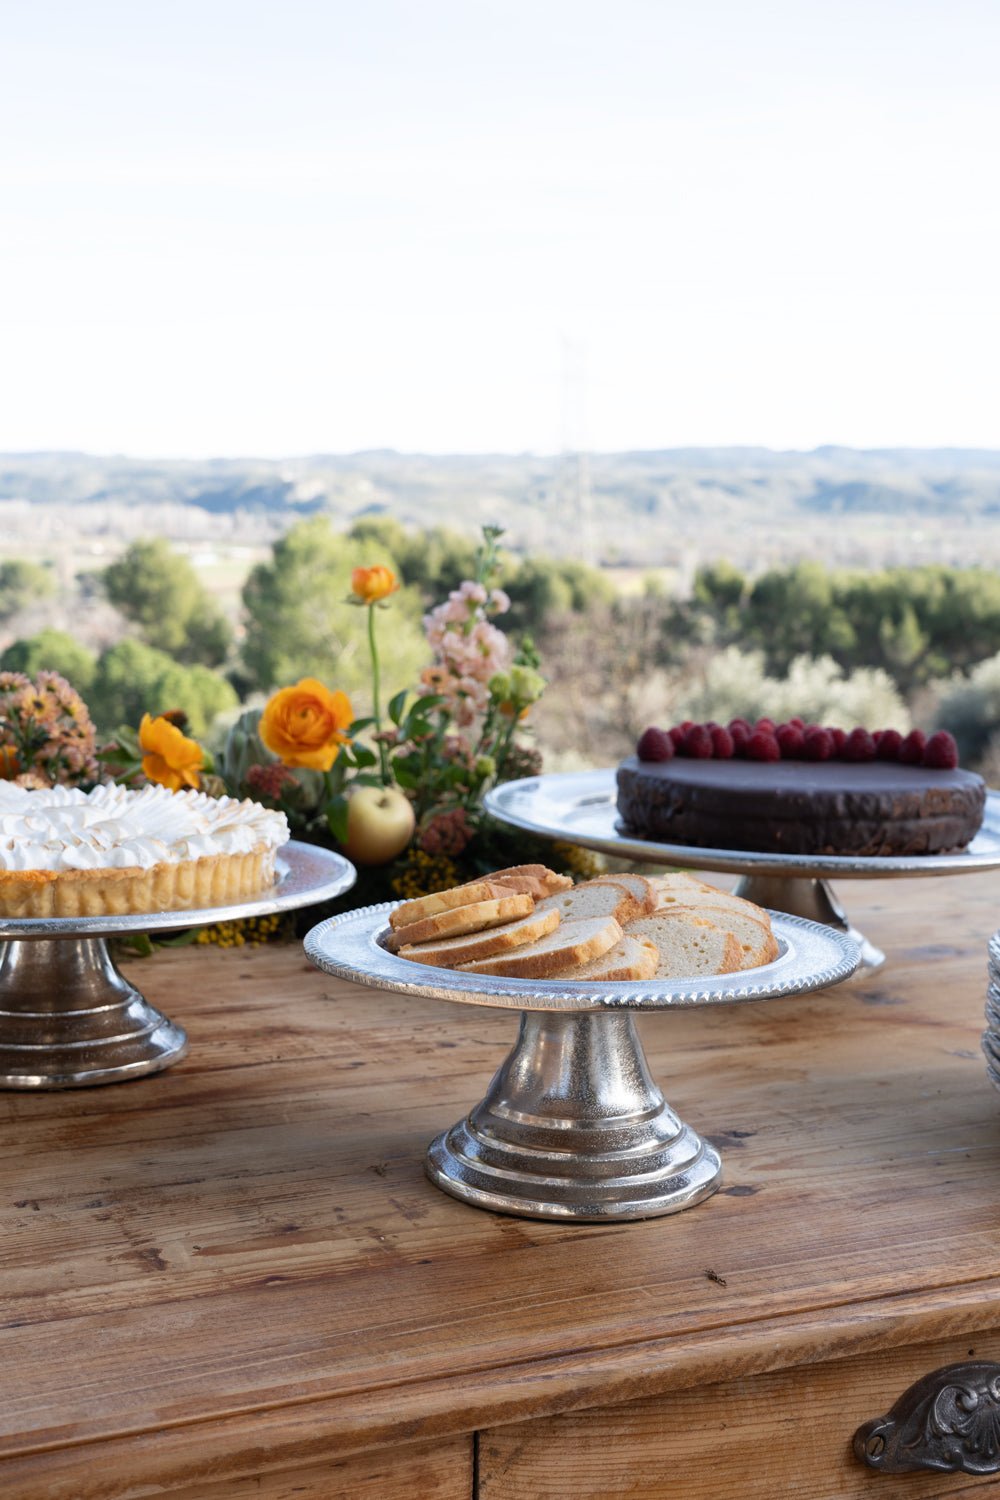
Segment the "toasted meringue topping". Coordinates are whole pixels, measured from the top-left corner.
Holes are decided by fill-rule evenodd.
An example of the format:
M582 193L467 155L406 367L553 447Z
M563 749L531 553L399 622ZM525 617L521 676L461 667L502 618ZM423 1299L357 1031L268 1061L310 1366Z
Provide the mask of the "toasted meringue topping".
M289 830L285 816L250 800L211 797L195 791L174 792L152 785L134 792L117 785L102 785L87 793L63 786L33 791L0 780L0 870L83 870L109 868L149 868L158 863L178 863L211 855L248 853L277 848L288 840Z

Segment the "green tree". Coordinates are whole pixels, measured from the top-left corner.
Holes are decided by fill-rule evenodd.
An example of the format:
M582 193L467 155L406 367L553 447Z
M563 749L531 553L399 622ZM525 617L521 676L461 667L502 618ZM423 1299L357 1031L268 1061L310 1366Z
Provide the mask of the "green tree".
M364 619L358 609L347 603L353 567L385 564L406 579L397 561L367 529L363 538L334 532L325 516L298 522L275 544L271 561L258 564L249 574L243 593L247 621L242 657L251 686L264 692L311 674L352 696L357 713L368 712L370 678ZM383 692L386 700L402 687L413 687L430 654L420 624L423 602L417 589L405 588L391 597L389 608L379 614L378 629L384 672Z
M122 723L137 727L146 711L154 716L173 709L181 709L189 716L191 734L203 738L218 714L235 709L239 704L234 690L224 677L201 664L182 665L166 654L138 640L128 639L106 650L100 657L88 701L98 729L108 734Z
M232 645L232 629L188 559L174 552L163 538L136 541L102 573L106 596L138 629L141 640L183 662L217 666L225 660Z
M37 600L49 597L54 593L55 587L51 573L45 568L25 559L13 559L0 563L0 622L6 621Z
M46 629L33 636L15 640L0 656L0 669L21 672L33 677L41 670L50 670L60 673L86 699L94 679L97 662L95 655L73 637L64 632L52 629Z

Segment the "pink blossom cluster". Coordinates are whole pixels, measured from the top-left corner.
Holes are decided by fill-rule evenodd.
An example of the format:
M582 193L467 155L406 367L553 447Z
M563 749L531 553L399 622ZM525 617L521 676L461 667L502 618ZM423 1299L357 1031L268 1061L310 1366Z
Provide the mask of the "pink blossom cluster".
M489 616L505 613L510 607L510 599L502 589L489 590L479 582L467 580L450 593L447 600L424 617L425 634L434 652L434 662L421 676L427 691L442 694L459 727L468 727L486 707L489 699L488 682L498 673L507 670L511 656L510 640L491 622Z
M94 727L84 701L64 678L52 671L41 671L34 681L18 672L0 672L0 776L33 787L96 781L99 775Z

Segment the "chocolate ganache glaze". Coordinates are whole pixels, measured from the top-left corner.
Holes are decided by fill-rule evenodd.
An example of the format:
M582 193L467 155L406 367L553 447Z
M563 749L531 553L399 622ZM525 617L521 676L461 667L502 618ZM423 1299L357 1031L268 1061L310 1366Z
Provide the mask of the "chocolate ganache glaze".
M641 761L632 755L619 766L617 805L624 827L635 836L668 843L772 853L884 856L943 853L963 848L980 828L985 804L986 785L978 775L959 769L936 769L875 761L867 763L675 759L660 763Z

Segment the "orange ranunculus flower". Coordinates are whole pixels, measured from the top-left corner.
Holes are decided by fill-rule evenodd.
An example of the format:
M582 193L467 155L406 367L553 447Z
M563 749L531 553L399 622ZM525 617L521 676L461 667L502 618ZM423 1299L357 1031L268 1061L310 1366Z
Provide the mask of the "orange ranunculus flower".
M304 768L325 772L330 770L342 744L348 740L347 730L355 717L350 701L342 691L332 692L316 679L304 678L295 685L281 689L267 702L259 724L259 735L265 746L287 766Z
M204 753L201 746L164 717L151 718L148 713L143 716L139 731L139 745L145 753L142 760L142 769L148 781L168 787L172 791L178 791L185 787L198 788L200 781L200 773L204 765Z
M366 604L373 604L385 598L400 588L400 583L391 569L381 564L367 568L359 567L352 570L351 585L352 594Z

